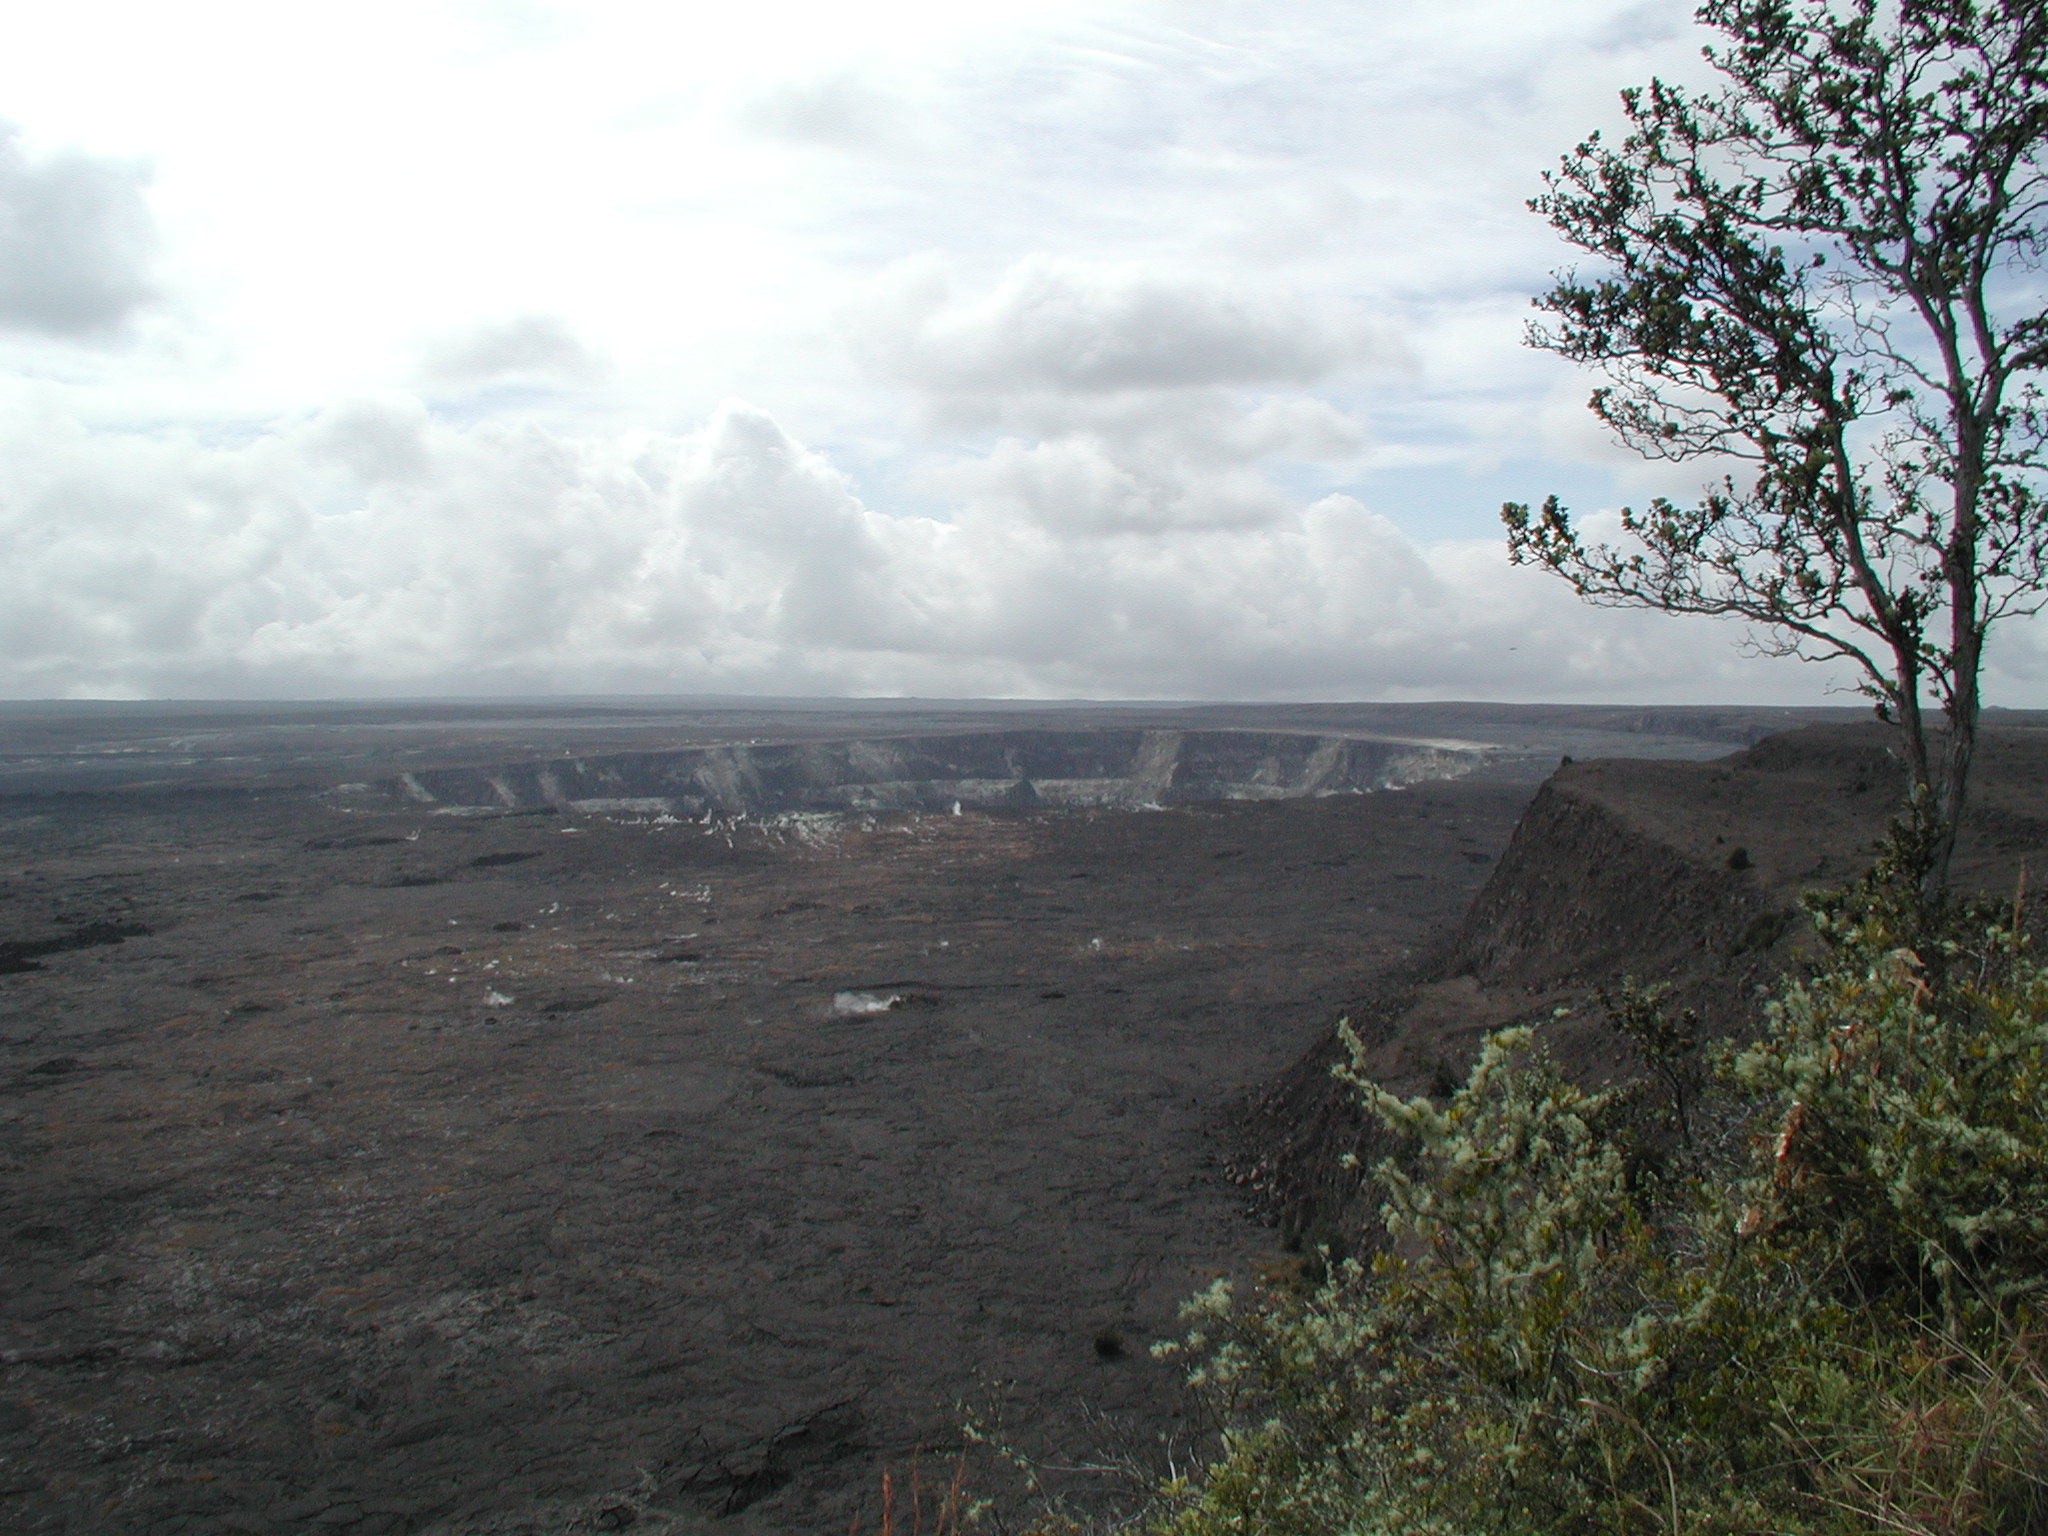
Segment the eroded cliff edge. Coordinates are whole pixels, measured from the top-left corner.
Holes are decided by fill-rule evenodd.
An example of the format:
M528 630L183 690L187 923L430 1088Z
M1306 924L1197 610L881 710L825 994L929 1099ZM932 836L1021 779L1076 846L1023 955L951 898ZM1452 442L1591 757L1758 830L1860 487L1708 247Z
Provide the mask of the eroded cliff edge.
M1563 765L1536 793L1488 882L1453 932L1347 1008L1375 1079L1406 1095L1440 1090L1460 1079L1484 1033L1515 1023L1541 1023L1552 1056L1578 1080L1599 1084L1635 1075L1629 1052L1603 1023L1596 996L1627 978L1668 987L1673 1007L1694 1009L1711 1034L1738 1034L1756 1026L1760 991L1800 958L1808 929L1798 901L1805 890L1843 883L1862 872L1904 785L1890 731L1875 725L1811 727L1770 737L1731 757L1703 763L1614 759ZM1344 1154L1368 1167L1387 1151L1346 1088L1329 1075L1341 1052L1333 1029L1252 1106L1248 1126L1252 1154L1243 1175L1269 1201L1289 1244L1348 1243L1372 1220L1372 1197ZM2048 727L2031 724L1986 730L1972 805L1954 868L1959 885L2008 896L2048 865Z

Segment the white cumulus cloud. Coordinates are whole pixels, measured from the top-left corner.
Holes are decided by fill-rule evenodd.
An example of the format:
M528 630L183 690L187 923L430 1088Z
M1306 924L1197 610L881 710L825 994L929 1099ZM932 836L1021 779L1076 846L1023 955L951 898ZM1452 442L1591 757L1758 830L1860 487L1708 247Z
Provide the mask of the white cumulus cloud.
M1164 276L1139 264L1094 264L1037 254L1016 263L985 295L961 297L939 261L907 261L879 295L858 339L879 370L921 392L966 391L998 395L1034 391L1085 393L1237 384L1310 383L1373 351L1374 339L1362 324L1340 313L1326 313L1292 296L1259 293L1240 285Z
M398 393L351 402L224 447L180 435L88 431L34 396L17 395L0 421L0 534L15 555L0 573L0 692L210 694L623 690L1224 697L1364 695L1653 696L1676 688L1746 696L1785 691L1788 669L1741 661L1720 629L1647 615L1588 615L1560 586L1508 566L1495 545L1423 546L1349 496L1299 502L1268 486L1249 491L1257 517L1178 520L1170 537L1138 516L1079 529L975 495L951 518L886 514L864 504L841 472L754 406L730 400L692 432L577 436L529 422L453 426Z
M510 379L571 382L590 378L604 371L604 359L559 314L527 313L477 323L422 339L417 348L422 371L429 380L442 384L479 385Z
M317 7L110 4L24 8L0 57L0 105L32 135L0 134L0 693L252 694L639 690L1222 697L1817 698L1819 673L1742 657L1727 628L1584 608L1561 584L1506 565L1496 509L1556 490L1581 511L1696 491L1701 475L1618 455L1582 409L1592 379L1520 342L1530 296L1569 255L1524 204L1557 154L1618 117L1614 92L1649 78L1700 79L1692 0L1444 0L1433 7L1240 0L894 0L507 8L461 0L360 0L341 27ZM1998 641L1993 697L2038 702L2048 670L2032 627Z
M0 122L0 326L62 338L91 338L119 331L156 294L150 270L158 241L155 224L144 194L150 175L136 163L66 149L32 156L18 127Z

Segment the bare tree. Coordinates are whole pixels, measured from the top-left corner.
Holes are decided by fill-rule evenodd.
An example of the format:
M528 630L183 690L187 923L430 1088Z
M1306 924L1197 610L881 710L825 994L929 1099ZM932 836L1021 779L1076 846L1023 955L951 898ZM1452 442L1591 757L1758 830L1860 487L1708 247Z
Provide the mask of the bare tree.
M1697 15L1726 39L1705 51L1723 82L1702 94L1658 81L1623 94L1630 129L1617 148L1593 136L1563 160L1531 207L1603 266L1596 276L1561 272L1529 341L1605 372L1590 406L1627 446L1652 459L1738 461L1694 506L1661 499L1622 514L1623 544L1586 543L1559 500L1503 506L1511 558L1560 573L1590 602L1747 619L1762 652L1854 664L1881 717L1900 725L1907 764L1933 822L1928 887L1943 885L1973 766L1985 640L1997 621L2041 607L2048 570L2042 371L2048 364L2048 314L2040 272L2048 204L2048 6L2041 0L1708 0Z

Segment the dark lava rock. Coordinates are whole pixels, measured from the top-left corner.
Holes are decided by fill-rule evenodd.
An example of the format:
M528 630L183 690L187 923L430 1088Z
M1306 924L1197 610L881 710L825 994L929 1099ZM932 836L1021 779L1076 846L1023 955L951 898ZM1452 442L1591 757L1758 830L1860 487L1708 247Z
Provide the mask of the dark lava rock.
M1485 875L1459 851L1500 852L1530 787L1452 782L1392 793L1170 807L871 815L761 825L570 813L554 818L436 816L428 805L353 812L300 796L0 801L0 847L18 876L0 891L0 929L31 943L117 929L126 942L45 947L0 985L0 1401L30 1412L0 1419L0 1527L12 1532L329 1531L522 1536L592 1528L749 1533L876 1529L883 1469L899 1488L952 1475L963 1403L1051 1466L1083 1466L1110 1433L1149 1454L1169 1432L1188 1440L1177 1368L1146 1350L1209 1279L1274 1263L1278 1234L1247 1216L1249 1190L1227 1177L1240 1105L1310 1044L1361 986L1453 923ZM1104 1479L1048 1470L1049 1485L1086 1505ZM973 1492L1009 1496L1000 1464L978 1461Z
M24 941L0 941L0 975L44 969L38 962L41 957L94 947L119 944L128 938L147 936L151 930L141 924L104 921L88 923L54 937Z

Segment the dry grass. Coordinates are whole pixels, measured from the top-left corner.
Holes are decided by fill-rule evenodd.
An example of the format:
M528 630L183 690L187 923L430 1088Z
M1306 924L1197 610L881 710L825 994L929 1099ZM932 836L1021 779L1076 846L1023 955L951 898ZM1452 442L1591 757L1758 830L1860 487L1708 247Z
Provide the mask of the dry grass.
M1871 1360L1867 1400L1874 1413L1864 1425L1813 1437L1801 1448L1815 1469L1823 1501L1868 1522L1871 1530L1917 1536L2029 1536L2048 1529L2048 1335L2009 1327L1988 1350L1971 1349L1938 1334L1888 1361Z
M906 1484L899 1488L895 1470L885 1466L881 1472L878 1536L958 1536L966 1527L966 1452L962 1452L944 1481L931 1482L921 1464L921 1458L914 1454ZM849 1529L849 1536L859 1536L862 1522L857 1514Z

